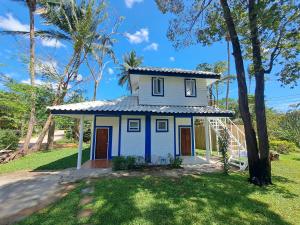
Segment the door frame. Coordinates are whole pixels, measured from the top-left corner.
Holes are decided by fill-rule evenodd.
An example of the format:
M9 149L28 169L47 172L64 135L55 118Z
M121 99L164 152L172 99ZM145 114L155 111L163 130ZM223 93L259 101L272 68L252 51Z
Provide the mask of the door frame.
M179 146L178 144L179 150L179 155L182 156L181 151L182 153L181 148L181 128L189 128L190 130L191 143L191 147L190 149L191 155L189 156L193 156L193 144L192 146L193 142L192 127L191 125L179 125L178 128L178 136Z
M93 152L93 160L97 160L96 157L96 145L97 139L96 137L97 133L97 129L108 129L108 143L107 158L105 159L111 160L112 158L112 137L113 127L111 126L95 126L94 129L94 135Z

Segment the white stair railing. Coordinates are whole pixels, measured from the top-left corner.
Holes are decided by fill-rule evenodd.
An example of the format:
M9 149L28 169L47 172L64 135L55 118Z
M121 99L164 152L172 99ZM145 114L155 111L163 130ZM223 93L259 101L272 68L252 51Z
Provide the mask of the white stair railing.
M244 170L246 169L248 164L247 161L247 155L246 153L247 151L244 132L232 121L228 118L209 118L208 120L210 124L210 125L215 132L217 136L217 137L221 137L221 133L226 131L228 133L229 139L229 152L230 154L229 163L233 165L237 166L241 169L239 170Z

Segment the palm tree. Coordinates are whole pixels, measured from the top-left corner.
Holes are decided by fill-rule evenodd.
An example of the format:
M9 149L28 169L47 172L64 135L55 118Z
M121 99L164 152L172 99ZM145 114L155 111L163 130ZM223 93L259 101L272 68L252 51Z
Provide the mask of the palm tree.
M123 56L123 63L120 69L121 70L121 74L120 72L119 77L118 84L122 86L126 84L128 89L130 88L129 85L130 85L128 81L129 79L128 69L131 68L137 67L141 65L143 61L143 57L139 57L137 56L135 51L133 49L132 51L128 53Z
M225 38L227 43L227 67L228 73L227 75L229 78L230 74L230 41L231 41L229 33L227 33ZM225 104L226 106L226 110L228 110L228 106L229 92L230 83L230 79L227 79L226 92L226 100Z
M105 6L104 2L100 2L99 4L92 0L88 1L82 1L78 5L76 0L49 2L44 4L44 10L41 15L46 21L46 23L56 26L60 31L59 33L71 41L73 49L72 55L64 70L63 74L58 83L57 92L54 100L53 105L57 105L62 103L67 93L69 84L72 80L76 80L78 74L78 70L81 64L87 59L87 55L90 51L92 45L100 36L97 30L100 23L104 21L106 17L104 10ZM35 145L33 146L33 150L38 150L41 148L42 142L52 122L52 115L50 114L47 119Z
M32 86L31 93L31 107L30 116L27 133L24 143L22 151L23 151L23 154L27 154L29 148L30 140L32 136L33 130L35 123L35 100L36 96L34 86L35 88L35 62L34 64L35 56L35 42L34 17L34 13L36 9L36 0L26 0L27 6L29 11L30 21L30 60L29 64L30 78L31 88Z

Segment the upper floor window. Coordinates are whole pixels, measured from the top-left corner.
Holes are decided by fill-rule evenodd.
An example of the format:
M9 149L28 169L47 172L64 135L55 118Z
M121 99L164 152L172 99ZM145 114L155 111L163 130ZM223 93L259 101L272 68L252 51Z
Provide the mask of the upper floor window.
M196 97L196 80L194 79L185 79L185 96L188 97Z
M152 77L152 95L155 96L164 96L164 79L162 78Z

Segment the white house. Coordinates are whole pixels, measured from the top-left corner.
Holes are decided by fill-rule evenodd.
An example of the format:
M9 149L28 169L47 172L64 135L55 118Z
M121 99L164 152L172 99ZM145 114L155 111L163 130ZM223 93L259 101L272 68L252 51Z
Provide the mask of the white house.
M52 114L76 117L81 119L81 123L78 162L78 169L81 165L82 137L83 123L84 119L93 121L93 128L90 155L90 160L110 160L116 156L138 156L143 157L148 163L159 164L165 162L170 154L172 157L182 156L195 157L195 137L194 122L197 117L205 121L206 133L206 160L209 161L210 153L210 126L217 130L223 118L231 117L233 113L227 110L222 110L213 106L208 106L208 86L220 78L220 74L208 72L189 70L145 67L129 68L129 80L131 95L111 101L94 101L48 107Z

